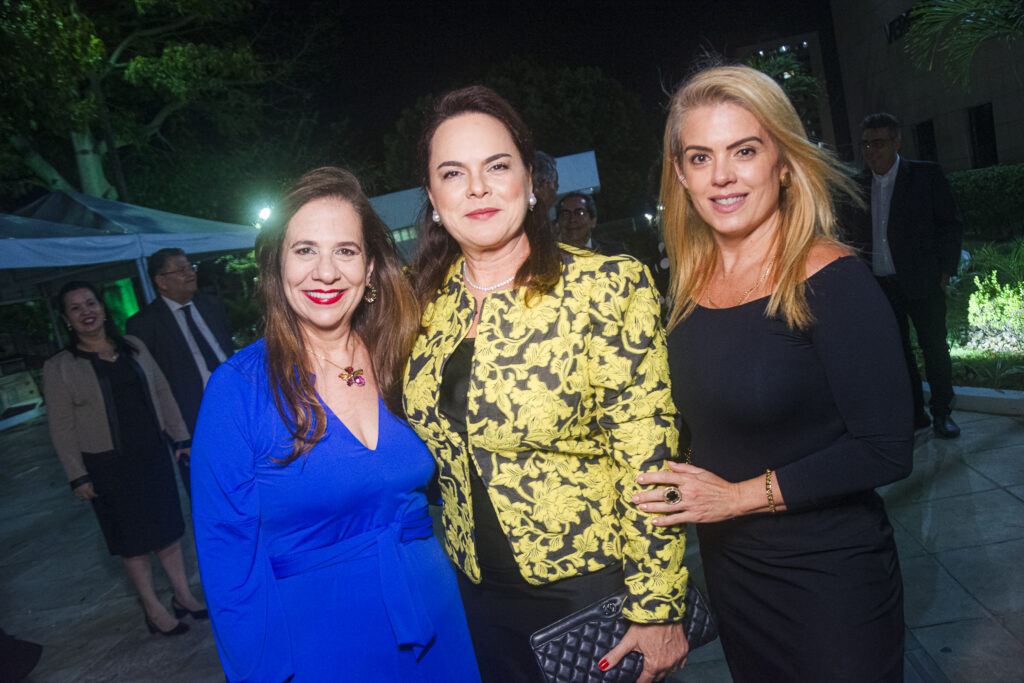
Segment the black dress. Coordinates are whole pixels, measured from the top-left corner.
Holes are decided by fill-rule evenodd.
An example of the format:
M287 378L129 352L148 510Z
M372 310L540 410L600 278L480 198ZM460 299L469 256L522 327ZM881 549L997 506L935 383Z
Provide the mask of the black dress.
M122 353L115 362L102 361L94 354L78 352L91 360L103 393L115 448L105 453L83 453L83 459L97 496L92 503L110 553L126 557L142 555L166 547L184 534L184 525L173 467L167 445L162 438L148 389L140 369L127 353Z
M532 633L624 587L624 575L621 567L616 566L538 586L530 584L523 578L512 550L491 503L486 487L471 461L470 478L475 539L481 571L481 583L475 584L457 570L460 592L483 683L542 683L544 679L529 645L529 638ZM462 437L466 439L467 392L476 339L465 338L444 367L439 395L439 407Z
M690 432L693 463L735 483L774 470L789 509L776 515L764 514L697 526L710 600L719 620L721 641L735 681L901 681L904 634L901 575L891 528L882 501L873 488L908 475L912 460L911 397L896 324L888 304L867 268L854 257L844 257L826 266L807 280L807 300L816 321L803 333L763 314L767 298L724 310L699 307L668 336L674 399Z

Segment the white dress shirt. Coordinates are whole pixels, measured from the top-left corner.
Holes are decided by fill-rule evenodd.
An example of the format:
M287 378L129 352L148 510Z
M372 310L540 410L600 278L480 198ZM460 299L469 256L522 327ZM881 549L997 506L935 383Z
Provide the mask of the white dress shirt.
M896 273L891 252L888 243L888 224L892 195L900 161L898 154L896 160L890 169L883 175L878 175L872 172L872 182L871 197L873 240L872 247L872 266L875 276L880 277L892 275Z
M189 328L186 318L186 313L183 309L187 306L191 306L193 317L197 327L217 357L222 363L227 357L203 318L199 309L190 302L181 304L161 295L163 299L170 309L185 339L191 353L193 360L201 375L204 389L210 375L206 362Z

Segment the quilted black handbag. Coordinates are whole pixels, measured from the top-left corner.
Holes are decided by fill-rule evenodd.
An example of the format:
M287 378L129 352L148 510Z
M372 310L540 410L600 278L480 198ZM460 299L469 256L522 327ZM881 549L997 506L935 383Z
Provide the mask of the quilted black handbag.
M627 631L630 622L620 614L628 592L622 590L537 631L531 636L530 643L541 671L548 683L633 683L643 670L643 654L634 651L625 656L616 667L602 672L597 668L600 658L617 644ZM704 597L693 583L687 585L683 626L691 651L717 638L717 628Z

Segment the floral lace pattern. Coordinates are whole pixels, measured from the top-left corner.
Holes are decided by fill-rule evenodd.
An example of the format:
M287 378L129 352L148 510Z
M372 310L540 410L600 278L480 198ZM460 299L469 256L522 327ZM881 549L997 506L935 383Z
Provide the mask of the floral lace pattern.
M630 595L623 613L637 623L680 619L687 577L683 561L685 534L678 528L656 528L628 501L639 488L634 479L641 472L662 469L665 461L677 459L678 438L668 376L667 354L656 292L646 267L629 257L604 257L564 247L562 279L552 292L526 305L520 289L492 293L483 301L467 399L468 450L439 409L437 397L443 366L471 327L475 303L460 274L461 260L453 266L438 297L424 312L423 329L408 364L404 400L408 420L436 457L443 503L444 546L451 559L474 581L480 581L471 510L468 458L472 456L525 579L536 585L622 563Z

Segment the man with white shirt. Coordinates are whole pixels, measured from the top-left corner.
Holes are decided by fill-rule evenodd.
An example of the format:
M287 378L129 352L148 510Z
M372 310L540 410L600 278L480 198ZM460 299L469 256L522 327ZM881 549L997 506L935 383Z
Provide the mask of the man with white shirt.
M234 352L232 337L223 305L218 298L198 292L195 270L184 250L166 247L149 256L148 271L158 296L127 321L126 332L141 339L154 357L167 379L189 431L193 434L203 391L212 371ZM183 458L180 465L184 486L189 489L188 463Z
M870 200L870 220L866 215L850 227L852 240L862 251L891 304L899 325L913 391L916 429L932 425L936 434L943 438L956 438L961 431L950 416L954 397L950 356L947 342L945 289L952 274L956 273L961 251L962 223L954 196L941 168L935 163L903 159L899 154L901 138L899 121L891 114L879 113L866 117L862 123L862 147L867 168L858 178ZM931 393L930 405L931 419L924 411L921 381L910 339L909 324L912 320L921 352Z

